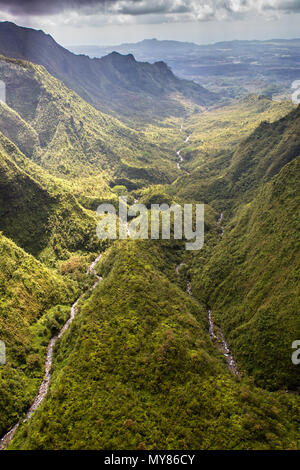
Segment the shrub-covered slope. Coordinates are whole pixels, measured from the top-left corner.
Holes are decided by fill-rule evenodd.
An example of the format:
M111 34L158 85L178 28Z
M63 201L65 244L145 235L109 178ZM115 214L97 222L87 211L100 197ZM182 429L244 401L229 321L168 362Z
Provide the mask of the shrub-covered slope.
M0 366L0 436L17 422L21 414L27 411L36 393L42 379L45 348L50 338L62 322L66 320L69 313L69 306L77 292L74 286L46 268L39 262L1 234L0 239L0 339L6 343L7 363Z
M292 102L288 101L273 101L266 97L258 95L250 95L242 99L234 101L229 105L207 110L201 114L196 114L190 117L186 122L183 129L191 135L188 142L184 147L182 153L186 161L186 167L189 171L198 170L198 178L201 178L200 170L206 166L215 171L214 175L226 168L226 164L231 163L224 157L231 155L243 141L253 133L262 121L274 122L285 116L295 108ZM222 161L224 166L219 166Z
M292 342L299 338L300 332L299 300L300 260L300 185L300 156L282 168L280 172L261 188L256 198L239 210L237 215L226 226L222 240L215 249L206 265L198 267L192 289L212 307L216 322L220 324L241 368L255 378L257 384L270 389L287 388L296 389L299 385L299 369L291 362ZM272 154L274 164L276 155Z
M200 118L195 118L194 123L191 127L192 137L182 153L184 161L183 166L191 171L191 175L185 175L174 183L170 190L185 199L190 198L212 202L221 209L228 207L236 206L242 202L251 200L257 187L267 181L285 165L300 153L300 138L299 134L300 118L300 107L294 109L291 103L275 103L268 99L253 96L227 107L206 113ZM207 119L205 124L205 114Z
M87 301L81 304L80 311L71 328L61 341L56 352L52 385L47 399L29 422L22 426L10 448L33 449L202 449L297 448L299 404L296 399L285 394L271 394L247 385L231 376L213 343L209 339L206 309L169 280L164 273L173 261L155 242L124 242L115 244L104 257L98 269L104 278Z
M104 114L94 108L52 76L41 66L2 57L0 61L0 74L6 85L6 101L8 106L2 106L0 114L0 123L4 134L17 145L30 158L53 174L67 179L107 173L111 178L115 175L145 182L167 182L175 178L178 172L174 163L169 161L171 152L148 139L147 134L131 129L113 117Z
M14 240L17 244L28 252L50 263L58 259L68 259L72 253L95 251L99 250L100 244L96 236L96 221L94 216L83 208L70 193L61 186L55 186L55 180L48 179L46 173L40 170L21 154L17 147L0 133L0 228L6 236Z
M239 196L249 201L257 188L279 172L285 165L300 155L300 105L297 108L281 119L272 123L262 122L252 135L241 144L234 154L229 168L225 178L227 188L228 197L233 199Z
M299 309L299 108L278 122L260 125L250 136L261 119L281 117L290 106L251 96L250 109L242 103L243 123L238 122L236 107L216 111L212 120L196 135L197 116L192 119L195 127L180 132L176 120L163 123L165 128L152 125L139 132L94 109L38 65L2 57L0 70L7 85L7 105L0 106L0 227L6 236L52 267L58 266L65 279L74 278L78 283L67 282L2 236L3 253L1 270L1 336L8 344L8 364L1 371L3 404L8 407L0 422L4 432L28 407L42 375L45 346L66 318L77 287L81 291L90 287L88 278L83 281L86 261L80 256L99 249L94 216L77 201L92 209L101 197L102 186L112 200L127 187L136 191L129 196L145 203L195 200L207 202L205 247L198 253L185 253L180 269L174 270L182 253L182 244L169 242L116 242L101 259L98 270L104 280L79 301L79 312L70 328L56 345L50 391L42 405L28 422L20 426L10 448L27 449L292 449L299 448L299 396L281 391L262 390L295 389L298 384L297 368L291 364L291 342L299 337ZM214 320L221 326L237 360L242 377L231 376L223 356L208 335L207 305L212 307ZM179 173L174 146L182 140L184 162L192 173L168 186ZM226 228L222 238L216 220L222 208L231 208L225 214ZM202 159L202 135L209 136L213 128L213 142ZM119 58L114 55L106 58L108 71L117 67ZM186 276L191 277L193 293L202 303L186 293ZM132 57L124 60L120 74L131 60L129 75L135 67ZM94 199L96 182L101 181L101 190ZM184 142L188 130L194 132L189 142Z

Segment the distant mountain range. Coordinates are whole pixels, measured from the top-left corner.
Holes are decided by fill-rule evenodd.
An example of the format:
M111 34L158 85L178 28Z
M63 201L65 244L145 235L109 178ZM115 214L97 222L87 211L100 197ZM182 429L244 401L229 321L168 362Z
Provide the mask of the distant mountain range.
M242 40L224 41L211 44L201 45L191 42L184 42L173 40L159 40L154 38L152 39L145 39L136 43L125 43L117 45L85 45L69 46L68 49L77 54L85 54L94 57L101 57L115 51L124 54L133 53L138 60L161 60L166 54L179 53L187 53L200 52L205 53L205 51L244 48L250 46L263 47L267 45L271 47L300 47L300 38L290 39L276 39L263 41L255 40Z
M165 61L179 77L195 81L202 84L210 89L232 97L236 97L251 92L262 92L270 94L281 94L289 89L292 81L300 78L300 38L288 40L278 39L263 41L227 41L204 45L198 45L193 43L152 39L147 39L137 43L111 46L75 46L69 48L74 52L88 55L92 57L100 57L113 51L124 54L133 53L137 60L153 62L161 60Z
M42 65L55 77L64 82L67 87L74 90L84 99L98 109L113 114L117 114L127 118L150 119L154 116L163 118L172 115L181 115L185 112L186 102L205 107L217 102L218 97L201 86L195 83L177 78L166 64L161 61L154 64L137 62L131 53L125 57L115 52L101 59L91 59L86 56L74 54L56 43L52 37L41 31L21 27L9 22L2 22L0 26L0 53L8 57L27 60L36 64Z
M77 54L85 54L91 57L101 57L115 51L124 54L133 53L138 60L151 60L149 61L162 60L157 58L167 54L178 53L184 53L197 51L202 47L194 43L169 40L158 40L154 38L152 39L145 39L136 43L127 43L116 45L100 46L102 45L87 45L69 46L69 50Z

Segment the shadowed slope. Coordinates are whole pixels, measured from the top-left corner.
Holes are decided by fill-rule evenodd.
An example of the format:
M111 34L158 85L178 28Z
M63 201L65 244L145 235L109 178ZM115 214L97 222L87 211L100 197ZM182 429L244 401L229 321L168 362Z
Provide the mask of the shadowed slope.
M115 52L101 59L91 59L87 56L76 55L65 49L56 43L51 36L47 35L41 31L20 27L12 23L5 22L0 24L0 53L6 56L25 60L45 66L52 75L64 82L67 87L72 89L88 102L100 110L130 118L145 120L162 118L171 115L181 116L186 111L185 100L192 104L207 106L216 102L217 96L192 81L178 79L162 61L154 64L136 62L132 55L123 56Z

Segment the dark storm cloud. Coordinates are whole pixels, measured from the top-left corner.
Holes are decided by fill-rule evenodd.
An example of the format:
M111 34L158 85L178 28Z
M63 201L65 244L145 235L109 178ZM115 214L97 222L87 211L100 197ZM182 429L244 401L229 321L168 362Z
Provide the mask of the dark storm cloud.
M126 15L131 16L156 15L161 17L174 15L190 15L191 19L211 19L220 17L220 12L224 15L228 17L244 14L255 11L260 13L269 12L300 12L300 0L50 0L16 0L6 1L0 0L0 10L9 12L14 15L33 15L37 16L58 14L66 11L75 10L89 16L94 14L103 13L110 15Z
M189 4L190 0L51 0L18 0L6 1L0 0L0 9L8 11L13 14L41 15L58 13L65 10L100 11L111 13L117 13L131 15L138 15L168 13L182 13L190 11Z
M0 9L3 11L7 11L13 14L38 15L42 15L53 14L58 13L64 10L78 9L86 7L105 7L117 2L117 0L47 0L16 0L6 1L0 0Z

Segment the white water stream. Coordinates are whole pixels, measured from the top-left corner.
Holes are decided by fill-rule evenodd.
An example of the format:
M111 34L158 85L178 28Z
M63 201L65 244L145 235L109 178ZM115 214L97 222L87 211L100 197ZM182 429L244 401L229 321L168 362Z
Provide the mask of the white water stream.
M213 319L212 310L208 308L209 334L211 339L216 345L219 350L224 356L226 360L229 370L235 375L240 375L234 358L229 348L223 333L219 326L216 333L216 327ZM220 237L224 235L224 227L221 225L224 217L224 215L222 211L217 222L221 229ZM187 293L192 296L191 282L189 279L187 282ZM182 263L176 266L175 271L179 276L179 271L182 264Z
M217 346L217 347L224 356L226 360L229 370L235 375L240 375L234 358L228 346L221 328L218 327L218 334L215 333L215 326L212 314L212 310L208 309L209 331L210 336L212 340Z
M34 412L41 404L48 392L51 379L51 371L53 359L53 353L56 342L59 340L71 325L78 311L77 305L80 299L79 297L71 307L70 312L70 316L69 318L57 335L54 336L50 341L47 348L47 353L45 363L45 369L44 378L40 386L38 393L33 402L24 419L17 423L16 423L14 427L6 433L0 441L0 450L4 450L11 441L20 424L29 420ZM102 279L97 273L95 269L96 265L99 261L102 255L101 253L91 264L88 269L86 274L95 276L97 280L91 288L93 291Z
M177 169L182 171L181 164L183 162L183 158L181 154L181 153L182 148L180 151L179 149L176 153L178 157L178 160L176 166L177 164ZM186 139L185 142L187 143L189 140L191 136L190 134ZM184 170L188 175L189 173L189 172L185 170Z
M215 324L213 319L212 310L208 308L209 332L210 336L213 342L215 342L218 348L224 356L226 360L229 370L235 375L240 375L238 370L237 365L225 339L222 329L218 326L218 331L216 335L215 328ZM224 228L222 224L224 218L224 214L222 211L217 222L221 229L220 236L222 237L224 233Z

